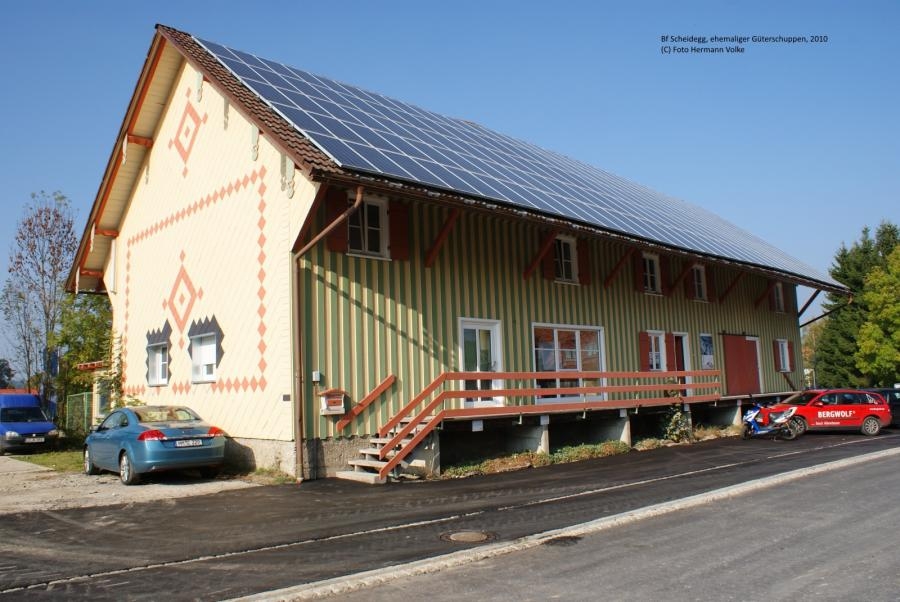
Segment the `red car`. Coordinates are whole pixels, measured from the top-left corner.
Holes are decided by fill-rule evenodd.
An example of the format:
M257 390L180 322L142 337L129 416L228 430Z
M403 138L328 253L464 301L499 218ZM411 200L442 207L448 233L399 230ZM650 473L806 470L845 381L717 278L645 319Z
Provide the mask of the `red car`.
M882 427L891 424L891 412L888 404L881 395L873 392L851 389L829 389L827 390L809 390L798 393L766 409L773 412L782 411L792 406L797 406L797 411L792 419L797 429L799 435L809 430L859 429L863 434L870 436L878 435Z

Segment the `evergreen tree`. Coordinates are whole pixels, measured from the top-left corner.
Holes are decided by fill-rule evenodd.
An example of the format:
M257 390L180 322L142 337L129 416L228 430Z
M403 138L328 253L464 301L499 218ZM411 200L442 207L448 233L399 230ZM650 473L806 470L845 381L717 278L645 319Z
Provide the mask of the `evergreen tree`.
M850 290L850 300L842 295L828 293L823 309L832 312L818 339L814 357L814 365L819 385L825 387L867 386L871 384L871 376L859 369L856 361L857 343L861 327L868 317L868 310L863 293L867 276L877 267L886 267L888 255L900 244L900 229L892 223L882 222L877 229L874 240L868 228L864 228L861 239L848 248L843 244L836 255L830 273L832 277Z

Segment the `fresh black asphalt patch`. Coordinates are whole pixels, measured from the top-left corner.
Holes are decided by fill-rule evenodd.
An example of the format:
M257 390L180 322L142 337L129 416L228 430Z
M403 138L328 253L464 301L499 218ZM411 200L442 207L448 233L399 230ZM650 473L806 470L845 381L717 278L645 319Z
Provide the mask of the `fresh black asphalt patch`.
M900 440L895 430L876 437L810 434L794 442L726 439L517 472L456 480L391 484L382 488L331 479L274 487L262 487L152 503L5 515L0 540L0 596L18 599L58 597L118 600L122 599L221 600L419 561L485 543L446 540L445 534L456 532L486 532L494 544L563 528L797 469L895 447Z

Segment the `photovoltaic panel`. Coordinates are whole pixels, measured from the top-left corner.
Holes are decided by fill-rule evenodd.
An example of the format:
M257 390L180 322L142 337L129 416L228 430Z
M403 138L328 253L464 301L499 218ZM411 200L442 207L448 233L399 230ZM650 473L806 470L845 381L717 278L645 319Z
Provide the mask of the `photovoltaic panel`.
M659 193L592 166L493 131L471 122L447 117L387 97L207 41L197 40L241 81L342 167L522 208L686 250L775 269L833 285L835 281L740 228L699 207Z

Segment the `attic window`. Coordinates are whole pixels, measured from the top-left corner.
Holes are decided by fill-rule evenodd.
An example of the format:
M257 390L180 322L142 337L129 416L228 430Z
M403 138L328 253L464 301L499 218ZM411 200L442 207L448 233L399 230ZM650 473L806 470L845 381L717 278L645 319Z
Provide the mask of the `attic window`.
M660 264L658 255L644 252L642 257L643 263L643 288L644 292L658 294L662 292L661 285Z
M574 238L567 236L558 236L555 241L554 253L555 267L555 274L556 280L567 282L578 282L578 271L576 247Z
M380 199L368 199L362 203L359 209L348 218L348 249L350 253L380 257L388 257L388 234L387 203Z

